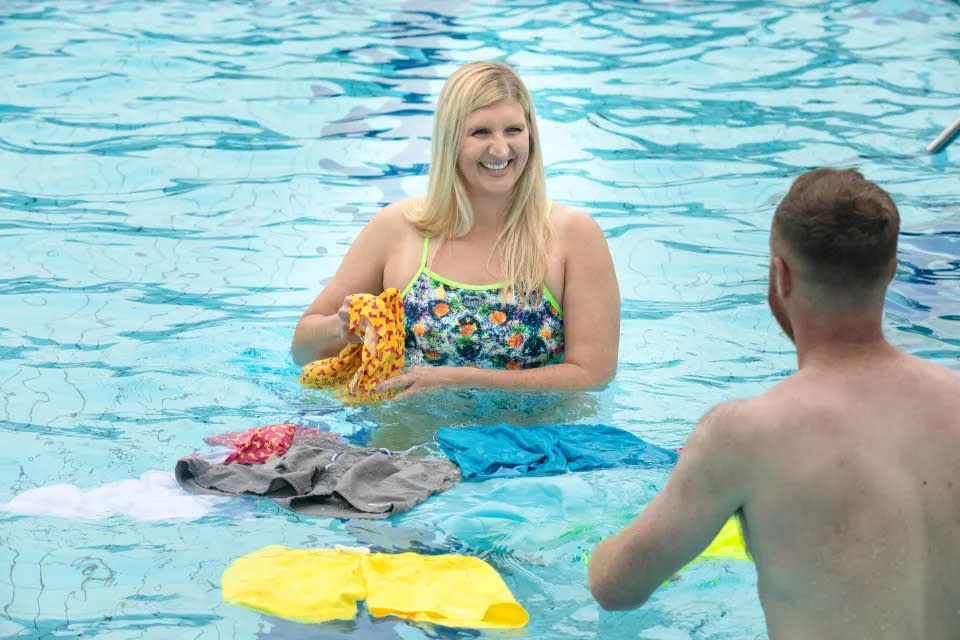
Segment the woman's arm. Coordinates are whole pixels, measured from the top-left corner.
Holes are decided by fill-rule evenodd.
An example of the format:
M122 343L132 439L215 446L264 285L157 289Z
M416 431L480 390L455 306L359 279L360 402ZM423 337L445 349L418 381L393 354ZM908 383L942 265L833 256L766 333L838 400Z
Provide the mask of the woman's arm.
M377 295L383 291L383 272L399 225L403 224L401 204L395 203L384 208L363 228L348 250L336 273L320 294L303 314L297 324L291 346L291 351L294 361L299 365L336 354L350 341L360 341L346 330L345 315L348 319L348 297L353 294L366 293Z
M419 367L383 383L380 389L407 388L398 398L432 387L449 385L500 388L550 389L591 387L608 382L616 373L619 338L620 304L619 291L610 252L600 226L585 213L569 210L556 230L555 249L564 252L564 287L563 294L565 353L563 363L524 370L497 370L468 367Z

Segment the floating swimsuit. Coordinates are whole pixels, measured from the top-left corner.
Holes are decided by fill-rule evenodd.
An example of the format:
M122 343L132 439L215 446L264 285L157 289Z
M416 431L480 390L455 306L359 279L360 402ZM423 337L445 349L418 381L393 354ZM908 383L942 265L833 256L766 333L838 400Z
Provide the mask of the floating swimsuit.
M554 425L514 426L502 424L496 425L449 428L443 427L437 430L436 439L443 453L458 465L464 478L475 479L502 477L537 476L615 467L660 468L672 467L677 458L677 453L646 442L628 431L605 425Z
M241 432L231 432L205 437L204 442L209 445L227 447L234 450L224 459L224 464L237 463L246 464L263 463L270 457L284 454L294 444L301 444L318 438L339 439L339 434L297 424L271 424L245 430Z
M730 517L710 545L698 556L697 560L704 559L725 559L749 561L752 559L748 552L740 523L738 517Z
M364 549L301 549L272 545L236 559L223 573L221 581L223 601L281 617L306 623L353 619L357 611L356 601L365 599L370 613L375 617L390 616L454 627L487 628L518 628L528 623L528 615L493 568L483 560L472 556L369 553Z
M214 495L255 495L269 498L280 507L310 516L383 519L408 511L435 494L445 491L463 478L456 464L446 458L417 456L364 447L356 447L326 438L319 438L289 448L283 455L270 457L261 464L218 464L193 455L177 460L174 472L179 485L190 492Z
M407 365L418 366L423 364L504 369L520 369L536 367L561 361L564 351L562 310L545 284L539 305L521 306L511 290L502 284L482 285L462 284L440 276L426 267L430 238L425 236L420 267L402 293L405 321L405 352Z

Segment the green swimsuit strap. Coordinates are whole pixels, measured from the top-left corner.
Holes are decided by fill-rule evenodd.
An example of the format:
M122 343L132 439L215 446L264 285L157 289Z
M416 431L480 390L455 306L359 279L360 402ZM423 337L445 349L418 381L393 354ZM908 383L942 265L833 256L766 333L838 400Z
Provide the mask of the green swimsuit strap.
M425 234L421 261L417 271L406 286L401 293L401 298L405 297L420 276L424 271L426 267L429 247L430 237Z
M425 271L428 256L430 237L425 234L424 239L421 261L418 269L401 293L401 299L410 291L417 280ZM546 298L562 317L563 313L561 308L545 283L544 286L544 295ZM445 279L443 280L452 285L470 289L484 289L489 288L486 286L476 286L466 285ZM551 213L553 202L548 199L546 212L548 217Z

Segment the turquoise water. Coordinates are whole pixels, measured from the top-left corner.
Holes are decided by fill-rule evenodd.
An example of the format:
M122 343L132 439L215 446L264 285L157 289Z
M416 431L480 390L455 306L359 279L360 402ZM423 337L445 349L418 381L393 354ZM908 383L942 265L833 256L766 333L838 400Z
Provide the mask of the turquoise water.
M899 271L889 293L885 328L895 346L960 369L960 142L931 157L922 148L960 114L960 6L946 0L859 2L644 2L446 2L12 2L0 14L0 502L58 483L85 490L61 516L0 511L0 636L32 638L386 638L475 637L476 632L414 626L361 613L355 622L307 627L222 604L218 580L231 559L272 543L314 547L367 544L388 550L463 550L490 560L532 617L526 629L482 637L573 638L764 638L764 626L751 565L716 562L695 566L638 612L600 613L586 589L584 554L641 510L665 479L661 473L612 470L528 482L465 483L388 522L346 522L303 518L250 498L205 503L173 498L165 479L178 456L207 451L202 436L288 419L323 426L380 446L427 442L437 424L553 420L615 424L661 446L681 446L698 418L714 403L758 393L794 370L794 353L765 308L767 234L772 210L795 174L815 166L857 166L892 193L904 217ZM378 410L346 409L299 388L287 348L297 317L332 274L356 232L385 203L425 190L433 100L451 70L471 59L504 59L515 66L531 88L540 116L550 197L590 212L604 229L614 256L624 301L619 375L606 391L572 397L437 394ZM474 528L458 516L509 502L524 515Z

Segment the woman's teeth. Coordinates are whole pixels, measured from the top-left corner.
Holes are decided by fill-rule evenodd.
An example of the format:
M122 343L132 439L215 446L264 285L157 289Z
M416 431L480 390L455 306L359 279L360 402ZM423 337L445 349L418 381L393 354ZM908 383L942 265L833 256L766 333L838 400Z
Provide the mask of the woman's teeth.
M505 168L509 164L509 160L499 164L493 164L482 162L480 162L481 165L490 170L501 170Z

